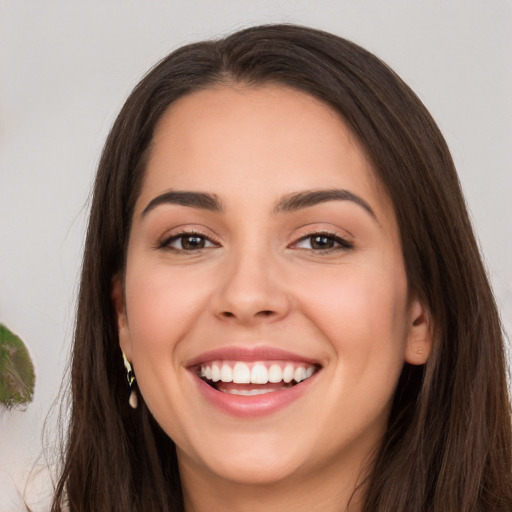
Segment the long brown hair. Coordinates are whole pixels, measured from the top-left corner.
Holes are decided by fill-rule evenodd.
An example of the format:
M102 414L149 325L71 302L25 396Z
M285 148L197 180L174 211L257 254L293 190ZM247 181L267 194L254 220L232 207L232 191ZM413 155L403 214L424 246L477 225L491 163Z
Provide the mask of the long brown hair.
M242 83L251 86L270 82L296 88L328 103L341 115L367 152L377 177L390 194L398 221L409 285L430 310L435 332L434 349L425 367L405 365L397 388L387 433L382 441L368 485L364 512L467 512L510 511L512 507L511 446L511 421L501 326L497 310L473 234L453 162L442 135L422 103L394 72L375 56L349 41L317 30L287 25L253 27L219 40L188 45L172 53L149 72L131 94L113 126L103 152L96 179L81 278L71 375L72 408L61 476L58 482L52 510L88 511L182 511L183 504L174 443L154 421L141 396L139 409L132 411L128 404L128 392L111 301L111 278L123 270L133 208L139 192L155 125L172 102L190 92L217 84Z

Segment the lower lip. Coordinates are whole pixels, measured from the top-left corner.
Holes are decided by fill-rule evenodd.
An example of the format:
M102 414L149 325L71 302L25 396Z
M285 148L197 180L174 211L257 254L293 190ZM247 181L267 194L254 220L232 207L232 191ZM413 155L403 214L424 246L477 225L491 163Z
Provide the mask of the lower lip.
M194 374L194 378L196 381L200 391L207 401L222 411L233 416L250 418L268 415L276 412L284 408L301 397L309 388L316 379L318 372L304 381L289 388L281 390L253 396L244 396L231 394L216 390Z

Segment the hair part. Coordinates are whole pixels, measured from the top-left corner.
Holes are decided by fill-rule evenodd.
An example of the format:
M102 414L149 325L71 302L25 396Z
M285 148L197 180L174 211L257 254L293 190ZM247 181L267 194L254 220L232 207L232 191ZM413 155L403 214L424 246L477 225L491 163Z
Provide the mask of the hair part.
M200 89L217 86L279 84L305 92L325 102L338 112L366 151L376 175L391 198L396 213L409 286L430 312L436 342L426 366L415 367L405 364L394 399L388 431L379 449L368 481L364 512L442 512L509 511L512 503L511 462L512 458L510 405L507 391L502 332L498 313L468 217L458 178L445 140L424 105L393 71L375 56L351 42L318 30L288 25L251 27L219 40L188 45L168 55L146 75L127 100L108 137L98 169L84 255L72 360L72 409L62 473L56 489L52 512L61 511L65 502L71 511L182 511L183 503L174 444L155 422L141 397L136 412L130 409L111 296L111 280L123 270L134 206L141 188L155 127L174 100Z

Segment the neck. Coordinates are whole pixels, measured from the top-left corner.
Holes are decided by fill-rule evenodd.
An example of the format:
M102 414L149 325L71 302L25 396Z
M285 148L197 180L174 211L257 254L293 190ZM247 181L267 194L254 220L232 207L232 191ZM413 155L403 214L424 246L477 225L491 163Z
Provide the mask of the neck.
M366 485L362 483L362 467L350 464L341 473L338 468L328 474L324 471L314 472L308 471L307 475L294 475L278 482L258 484L228 481L206 472L180 464L180 470L185 502L185 512L253 512L258 509L267 512L281 512L286 509L296 512L309 512L319 510L323 512L361 512Z

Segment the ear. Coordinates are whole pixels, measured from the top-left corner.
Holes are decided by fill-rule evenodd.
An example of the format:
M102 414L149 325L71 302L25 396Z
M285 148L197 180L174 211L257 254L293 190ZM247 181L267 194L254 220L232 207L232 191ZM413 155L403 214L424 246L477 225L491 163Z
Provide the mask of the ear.
M413 365L421 365L426 363L432 349L433 343L433 327L430 313L416 297L412 302L410 307L409 322L409 327L405 357L406 362Z
M111 298L114 306L120 347L129 362L133 361L132 360L131 340L126 311L124 293L123 277L121 273L116 275L112 280L111 293Z

